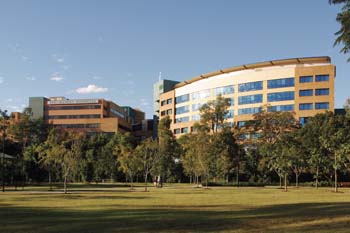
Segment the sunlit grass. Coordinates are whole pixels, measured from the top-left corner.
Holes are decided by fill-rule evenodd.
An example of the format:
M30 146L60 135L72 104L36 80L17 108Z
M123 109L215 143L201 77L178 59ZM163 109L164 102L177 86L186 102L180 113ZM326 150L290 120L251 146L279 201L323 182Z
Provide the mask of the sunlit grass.
M291 188L288 193L274 187L260 188L211 188L207 190L198 188L188 185L167 185L163 188L150 188L150 192L144 192L141 186L137 187L135 191L129 191L129 188L121 185L77 185L70 186L70 193L64 196L60 187L56 187L55 191L49 191L47 186L26 187L23 191L11 191L0 194L0 232L117 232L348 232L350 228L350 190L341 188L340 193L333 193L330 188L324 188L317 190L310 188Z

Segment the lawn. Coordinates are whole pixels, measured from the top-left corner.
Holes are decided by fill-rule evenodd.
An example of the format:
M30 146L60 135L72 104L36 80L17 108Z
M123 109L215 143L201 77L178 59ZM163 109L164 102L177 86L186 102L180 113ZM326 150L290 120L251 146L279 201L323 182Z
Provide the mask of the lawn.
M340 193L333 193L330 188L324 188L317 190L310 188L291 189L286 193L274 187L260 188L211 188L207 190L197 188L187 185L168 185L163 188L151 188L149 192L143 192L141 186L132 192L126 187L115 185L74 185L70 193L65 195L60 192L48 192L46 187L29 187L22 191L10 191L0 194L0 233L9 232L13 233L20 232L30 233L53 232L80 232L84 233L95 232L219 232L350 232L350 189L340 189Z

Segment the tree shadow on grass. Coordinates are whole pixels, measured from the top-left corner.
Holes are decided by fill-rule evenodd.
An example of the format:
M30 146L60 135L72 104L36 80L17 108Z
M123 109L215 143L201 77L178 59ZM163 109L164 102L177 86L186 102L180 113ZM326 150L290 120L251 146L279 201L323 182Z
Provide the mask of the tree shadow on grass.
M46 232L82 232L86 233L93 232L208 232L217 232L221 231L230 232L347 232L350 226L350 203L346 203L317 203L289 204L268 206L259 208L239 209L234 205L212 206L208 205L203 209L198 206L153 206L138 206L130 209L120 206L103 210L77 210L58 208L26 208L0 204L0 217L1 221L0 232L33 232L37 233Z

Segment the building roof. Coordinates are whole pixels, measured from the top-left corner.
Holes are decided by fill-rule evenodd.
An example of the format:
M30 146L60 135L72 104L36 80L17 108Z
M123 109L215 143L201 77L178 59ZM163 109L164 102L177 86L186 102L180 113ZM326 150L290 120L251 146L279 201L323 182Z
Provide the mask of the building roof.
M232 68L220 69L220 70L204 74L201 75L186 81L176 84L175 87L176 88L182 87L188 84L190 84L197 81L208 78L218 75L226 73L250 69L269 67L274 66L291 65L296 64L317 63L330 63L332 59L328 56L321 56L319 57L314 57L294 58L286 59L274 60L262 62L243 65L231 67Z

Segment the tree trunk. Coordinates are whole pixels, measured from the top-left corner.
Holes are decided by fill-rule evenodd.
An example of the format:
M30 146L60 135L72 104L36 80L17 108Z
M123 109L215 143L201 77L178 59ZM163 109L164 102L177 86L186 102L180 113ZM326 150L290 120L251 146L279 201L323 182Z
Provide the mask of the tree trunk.
M335 187L334 191L337 192L338 192L337 178L337 170L336 168L334 172L335 178L334 179L335 183Z
M148 173L145 173L145 185L144 189L145 187L144 191L147 192L147 181Z
M5 178L4 171L5 173L4 158L4 154L3 152L1 159L1 163L2 179L2 192L5 192ZM4 145L3 146L4 148Z
M131 175L130 180L131 190L133 190L133 177Z
M189 179L190 177L190 184L192 184L192 175L190 175Z
M239 170L240 168L238 164L236 174L236 179L237 189L239 186Z
M49 178L48 176L49 180L50 191L52 191L52 183L51 176L51 172L49 169Z
M282 176L278 174L279 178L279 187L281 190L282 186Z
M298 179L299 175L297 171L295 174L296 182L296 186L298 189Z
M319 167L317 164L316 169L316 183L315 188L318 189L318 181L319 171Z
M65 176L64 179L64 193L67 194L67 176Z
M284 191L288 192L286 191L288 191L287 186L287 174L285 174L284 177Z
M197 189L199 186L199 177L200 176L196 175L196 183Z

